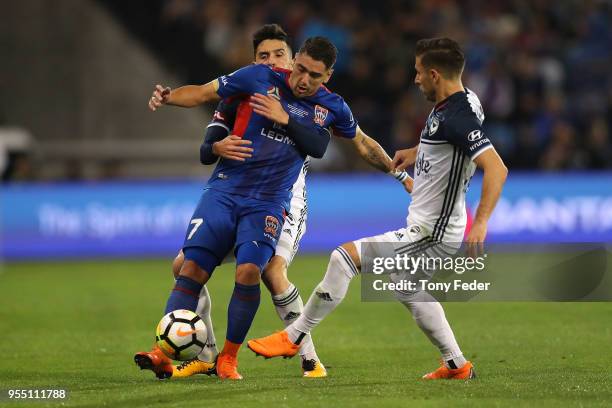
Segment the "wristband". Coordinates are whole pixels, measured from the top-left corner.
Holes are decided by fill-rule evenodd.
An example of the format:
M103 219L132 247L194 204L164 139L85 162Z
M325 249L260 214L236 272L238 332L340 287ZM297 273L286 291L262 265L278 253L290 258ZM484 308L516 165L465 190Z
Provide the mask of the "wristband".
M403 171L393 170L395 171L391 171L389 174L401 183L403 183L409 176L409 175L405 170Z

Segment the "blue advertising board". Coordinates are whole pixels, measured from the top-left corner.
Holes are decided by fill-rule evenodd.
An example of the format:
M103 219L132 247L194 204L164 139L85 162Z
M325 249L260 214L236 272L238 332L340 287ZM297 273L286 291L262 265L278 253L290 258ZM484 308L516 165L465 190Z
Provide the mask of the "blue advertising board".
M203 189L203 182L182 180L158 182L126 182L59 184L15 184L0 187L0 255L7 260L98 257L154 256L170 256L180 249L191 214ZM591 173L551 174L513 172L508 179L501 199L490 221L488 240L498 242L610 242L612 238L612 173ZM404 226L410 198L392 178L374 174L327 176L310 175L308 182L308 212L307 231L300 246L303 252L328 252L341 243L363 237L377 234ZM477 176L472 182L468 194L468 211L475 212L480 189L480 180Z

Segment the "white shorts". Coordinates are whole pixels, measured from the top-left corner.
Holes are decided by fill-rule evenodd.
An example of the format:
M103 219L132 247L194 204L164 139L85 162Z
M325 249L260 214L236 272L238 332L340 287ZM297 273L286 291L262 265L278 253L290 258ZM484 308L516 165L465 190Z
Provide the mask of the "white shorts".
M423 255L427 257L445 257L453 255L457 249L454 245L433 241L429 230L418 225L414 224L403 228L378 235L364 238L354 241L359 256L362 267L368 263L375 257L393 258L399 255L405 255L417 257ZM416 272L431 277L435 271L424 268ZM400 277L405 278L405 272L398 274L391 274L398 278ZM366 255L366 259L362 258Z

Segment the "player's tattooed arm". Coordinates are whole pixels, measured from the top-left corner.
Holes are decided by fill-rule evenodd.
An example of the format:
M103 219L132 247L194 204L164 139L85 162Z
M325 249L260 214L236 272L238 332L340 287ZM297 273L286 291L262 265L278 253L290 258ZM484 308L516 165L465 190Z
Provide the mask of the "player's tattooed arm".
M352 139L353 144L360 156L368 163L375 168L388 174L392 170L391 166L392 160L385 151L380 145L380 144L366 134L358 127L355 138Z
M206 103L221 100L217 92L219 88L218 80L214 80L204 85L188 85L173 89L157 84L148 103L150 110L154 111L163 105L171 105L190 108Z
M361 157L372 166L392 176L400 182L408 193L412 193L413 183L413 179L404 171L397 171L394 167L391 159L381 145L366 134L358 127L356 135L353 140L353 144Z

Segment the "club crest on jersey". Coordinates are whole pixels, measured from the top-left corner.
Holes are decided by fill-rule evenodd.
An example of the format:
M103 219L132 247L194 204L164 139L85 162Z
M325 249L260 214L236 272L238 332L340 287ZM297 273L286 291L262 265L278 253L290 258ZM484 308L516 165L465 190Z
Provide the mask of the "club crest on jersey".
M432 119L430 124L428 134L429 132L429 136L435 134L439 127L439 120L438 118L434 116Z
M482 132L479 130L472 130L468 135L468 141L472 142L477 140L481 139L482 135Z
M267 95L272 97L280 101L280 92L278 88L278 87L271 86L267 91Z
M323 127L328 114L328 109L325 108L319 105L316 105L315 107L314 122L319 125Z
M271 234L272 236L276 236L280 225L278 220L276 217L272 216L266 216L265 221L265 230L264 228L265 233Z

